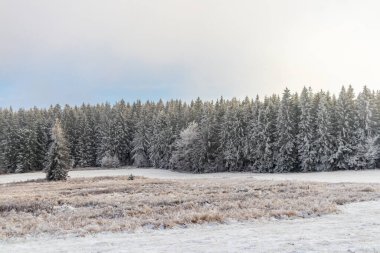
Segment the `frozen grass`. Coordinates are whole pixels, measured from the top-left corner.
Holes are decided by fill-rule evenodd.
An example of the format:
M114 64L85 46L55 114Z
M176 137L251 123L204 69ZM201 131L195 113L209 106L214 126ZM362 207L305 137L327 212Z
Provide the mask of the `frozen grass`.
M77 234L82 235L107 231L115 232L120 231L132 231L138 228L167 228L212 222L222 223L231 220L243 221L261 218L288 218L316 216L336 212L338 205L354 202L378 199L380 195L380 186L375 184L347 184L311 183L288 181L279 182L271 181L215 179L162 180L137 177L133 180L128 180L128 177L99 177L84 179L72 179L65 182L46 182L42 180L37 180L32 182L16 183L1 185L0 206L0 238L21 237L29 235L49 234L53 235L70 234Z

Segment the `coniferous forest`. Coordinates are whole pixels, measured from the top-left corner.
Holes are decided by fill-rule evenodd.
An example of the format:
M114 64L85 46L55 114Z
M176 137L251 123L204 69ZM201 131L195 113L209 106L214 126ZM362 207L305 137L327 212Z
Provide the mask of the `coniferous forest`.
M203 101L199 98L188 103L178 100L151 102L136 101L132 104L120 101L113 105L107 103L94 105L70 106L52 106L47 109L33 108L28 110L22 109L15 111L10 108L0 108L0 167L3 173L13 173L43 170L47 165L47 158L52 141L52 128L56 119L60 120L68 147L72 167L115 167L127 165L134 165L140 167L153 167L198 173L230 171L275 172L296 172L367 169L380 167L380 91L372 91L365 87L356 95L351 87L343 87L337 96L324 91L313 92L310 88L304 88L300 94L290 92L287 88L281 95L273 95L269 97L242 100L221 98L215 101Z

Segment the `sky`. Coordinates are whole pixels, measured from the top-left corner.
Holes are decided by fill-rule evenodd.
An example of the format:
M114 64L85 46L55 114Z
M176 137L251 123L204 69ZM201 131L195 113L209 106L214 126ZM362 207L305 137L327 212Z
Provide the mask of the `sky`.
M114 102L121 99L128 101L178 98L188 100L198 97L205 99L215 99L221 96L228 98L235 96L239 98L270 95L274 93L281 94L285 87L298 92L306 85L316 90L324 89L338 94L342 85L352 85L357 93L365 85L372 89L380 89L380 1L358 0L234 0L69 0L0 0L0 107L29 108L33 106L46 107L53 103L79 105L83 103Z

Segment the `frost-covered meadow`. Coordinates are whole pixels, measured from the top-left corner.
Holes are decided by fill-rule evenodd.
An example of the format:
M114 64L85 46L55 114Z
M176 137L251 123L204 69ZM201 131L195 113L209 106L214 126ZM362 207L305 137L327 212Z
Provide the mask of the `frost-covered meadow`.
M316 173L290 174L285 178L278 174L258 174L269 181L256 179L257 174L244 173L190 174L151 169L139 169L130 167L116 170L85 170L69 172L72 178L68 181L60 183L40 181L38 173L20 174L25 177L12 178L5 176L9 182L36 179L38 181L3 184L2 188L6 190L0 202L12 207L7 212L6 205L2 206L2 225L11 218L10 228L3 225L1 247L4 251L11 249L16 252L48 252L52 250L60 252L164 252L171 251L194 252L238 252L255 250L259 252L271 252L281 250L287 252L331 252L376 252L380 250L379 240L380 222L379 204L380 188L380 178L377 170L338 172L331 172L312 183L311 177L321 175ZM132 181L126 180L131 173L135 175L144 175L145 179L137 177ZM36 209L34 214L27 208ZM324 179L331 183L322 183ZM7 230L12 233L5 236ZM310 180L304 183L301 179ZM106 177L118 175L122 177ZM347 204L359 201L363 202Z
M256 221L252 222L234 222L218 225L214 224L200 225L193 225L185 229L181 228L166 230L141 230L134 233L104 233L91 236L79 237L74 236L62 237L49 236L16 240L0 243L1 248L6 252L24 253L35 252L45 253L58 252L76 252L80 253L105 252L130 252L134 253L147 252L235 252L313 252L317 253L324 252L362 252L375 253L380 252L380 225L379 221L380 213L380 202L364 202L351 204L339 208L340 213L305 219Z

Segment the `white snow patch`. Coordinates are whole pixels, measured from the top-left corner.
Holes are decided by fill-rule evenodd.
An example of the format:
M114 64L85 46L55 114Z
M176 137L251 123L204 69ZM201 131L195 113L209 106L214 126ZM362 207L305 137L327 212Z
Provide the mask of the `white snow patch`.
M380 183L380 169L372 170L350 171L317 172L309 173L281 173L277 174L265 173L251 173L247 172L243 173L233 173L225 172L221 173L199 174L182 173L159 169L149 168L124 167L120 169L94 170L95 169L85 170L76 170L68 172L71 178L93 177L114 176L127 176L131 174L135 176L142 176L150 178L167 179L209 179L218 178L245 179L250 178L260 180L292 180L305 181L324 182L335 183L344 182L367 183ZM45 178L45 174L40 172L36 172L34 173L12 174L4 175L0 175L0 184L5 183L15 182L39 179Z

